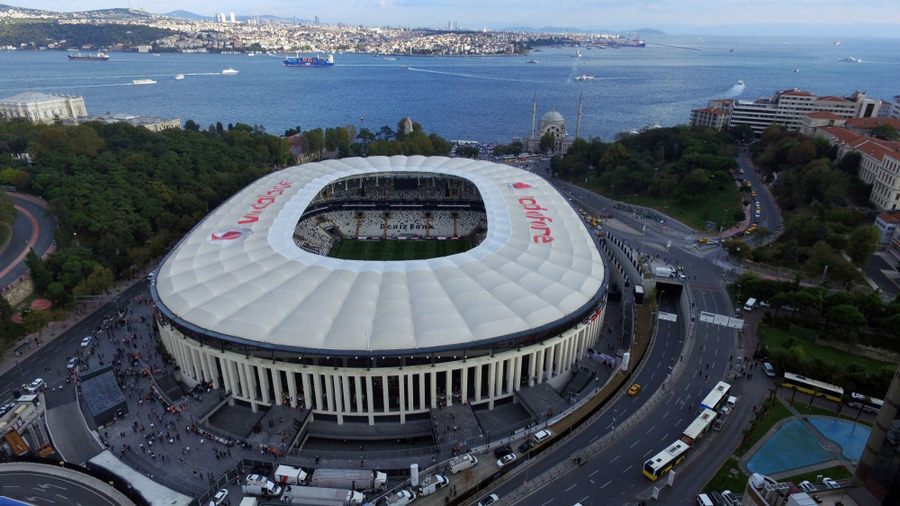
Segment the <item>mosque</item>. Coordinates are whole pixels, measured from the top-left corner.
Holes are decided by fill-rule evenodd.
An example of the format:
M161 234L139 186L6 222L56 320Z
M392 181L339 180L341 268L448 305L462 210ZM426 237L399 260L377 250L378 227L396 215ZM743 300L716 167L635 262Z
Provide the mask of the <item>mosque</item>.
M571 146L574 139L569 138L564 117L558 112L552 109L544 114L541 118L536 131L536 96L532 104L532 125L531 132L524 142L526 150L530 152L535 153L540 151L540 141L543 136L549 133L553 135L555 141L553 149L553 154L565 154ZM582 115L583 103L583 94L579 101L578 110L576 120L576 130L574 138L580 137L580 124Z

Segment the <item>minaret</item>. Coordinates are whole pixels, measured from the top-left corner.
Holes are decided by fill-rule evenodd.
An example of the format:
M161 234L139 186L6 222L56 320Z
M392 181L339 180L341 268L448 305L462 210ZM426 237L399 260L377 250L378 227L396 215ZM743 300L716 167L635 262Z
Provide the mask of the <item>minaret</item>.
M536 122L535 124L536 118L536 91L533 96L532 111L532 118L531 139L531 143L533 147L536 141L535 134L536 134L535 130Z
M580 138L580 131L581 121L583 113L583 92L582 90L579 100L578 108L577 112L576 121L575 140L576 139Z

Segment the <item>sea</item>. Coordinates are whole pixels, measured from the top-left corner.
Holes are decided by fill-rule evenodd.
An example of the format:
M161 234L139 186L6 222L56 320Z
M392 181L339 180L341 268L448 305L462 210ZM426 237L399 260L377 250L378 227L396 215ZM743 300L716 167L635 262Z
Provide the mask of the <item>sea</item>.
M669 126L689 122L690 109L704 106L709 99L737 97L747 99L772 95L776 90L798 88L822 95L847 95L858 89L880 99L900 95L900 39L847 39L649 36L646 48L595 49L565 47L541 49L526 56L431 57L337 54L331 68L284 68L280 56L235 54L147 54L111 52L109 61L68 61L64 51L0 51L0 98L28 90L83 96L90 114L121 113L196 120L203 127L216 122L256 124L277 135L294 126L306 129L350 124L375 130L386 124L394 129L400 119L407 116L448 139L503 143L530 135L533 99L537 103L537 118L552 109L564 115L570 136L574 134L579 100L583 97L581 136L610 140L618 133L654 124ZM153 79L156 85L133 85L134 79ZM235 75L221 75L229 67L240 71ZM840 61L850 57L861 59L862 63ZM580 75L594 76L591 80L575 80Z

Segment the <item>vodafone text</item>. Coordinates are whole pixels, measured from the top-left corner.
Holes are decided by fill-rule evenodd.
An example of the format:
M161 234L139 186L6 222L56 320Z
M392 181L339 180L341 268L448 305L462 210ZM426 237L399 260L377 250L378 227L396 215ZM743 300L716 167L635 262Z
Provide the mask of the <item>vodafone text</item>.
M259 196L257 200L250 206L250 210L237 222L240 224L246 224L258 222L260 216L263 210L275 202L276 198L284 193L284 191L293 185L288 181L280 181L264 194Z
M549 210L539 206L536 199L530 196L526 196L518 199L519 204L524 208L526 217L530 224L530 228L534 231L532 236L533 242L540 244L551 243L554 239L549 224L553 222L552 219L541 212Z

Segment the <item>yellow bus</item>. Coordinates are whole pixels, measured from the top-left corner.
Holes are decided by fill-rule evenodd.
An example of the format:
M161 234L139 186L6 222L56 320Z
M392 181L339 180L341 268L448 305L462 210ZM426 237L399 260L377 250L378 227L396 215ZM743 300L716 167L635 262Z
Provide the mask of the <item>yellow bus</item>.
M842 402L844 391L841 387L816 380L810 379L796 373L784 372L783 387L792 389L818 397L823 397L838 403Z
M677 440L665 449L652 458L646 461L643 467L643 474L648 478L654 481L671 470L685 459L690 446L682 440Z

